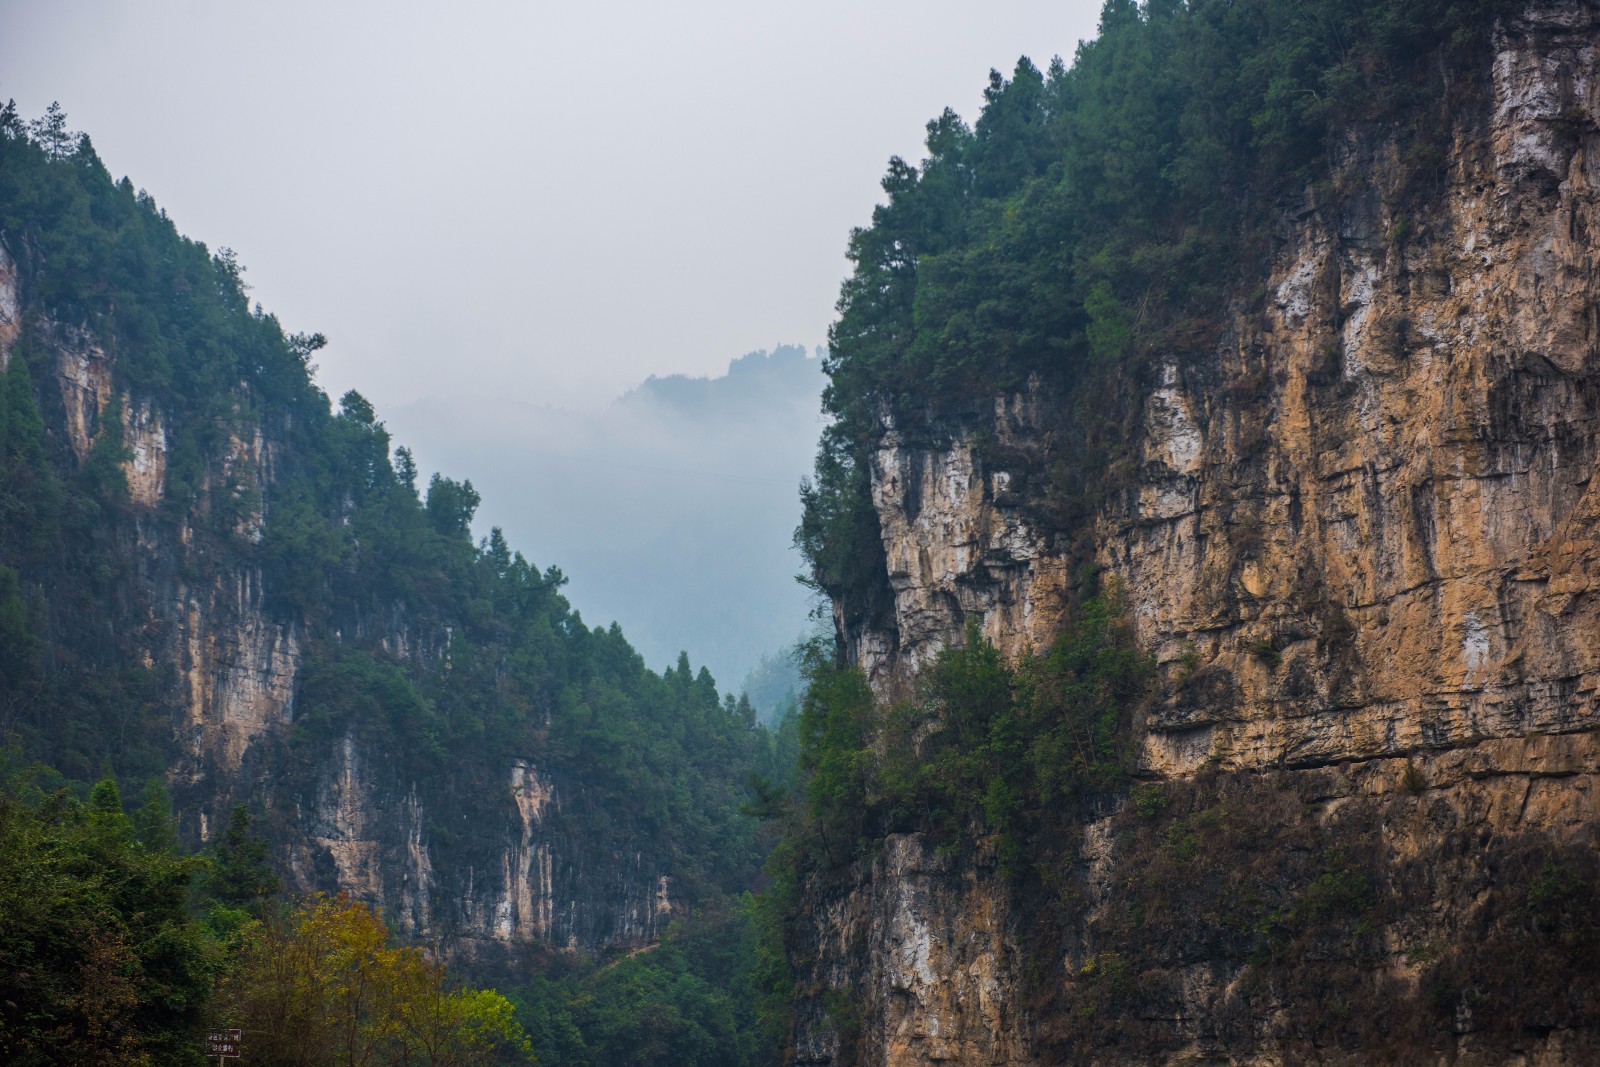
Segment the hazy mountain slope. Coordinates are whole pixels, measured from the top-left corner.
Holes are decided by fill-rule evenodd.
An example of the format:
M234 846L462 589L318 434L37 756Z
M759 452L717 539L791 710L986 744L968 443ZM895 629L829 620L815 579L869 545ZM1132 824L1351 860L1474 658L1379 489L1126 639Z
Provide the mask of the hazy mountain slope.
M191 844L211 838L236 800L256 807L290 889L351 892L382 907L403 935L444 939L461 958L526 969L546 950L632 948L651 943L685 908L735 895L749 884L761 856L753 821L743 814L746 775L773 761L771 740L747 709L722 700L707 672L683 659L651 672L616 627L590 629L568 606L558 569L531 565L496 532L477 544L469 529L479 498L466 484L436 477L423 484L361 395L349 392L335 412L306 369L317 340L285 337L276 320L250 304L236 262L183 237L149 197L108 176L88 140L68 132L60 114L26 128L9 109L0 118L0 717L0 735L79 779L111 767L133 791L147 774L167 776Z
M537 400L472 393L425 400L387 414L390 427L416 446L419 463L467 476L484 495L481 522L498 524L536 559L560 561L573 603L592 622L620 621L649 665L667 665L686 647L709 667L723 690L735 690L761 657L793 642L808 626L809 593L793 579L803 565L790 543L799 518L798 484L809 471L820 427L821 361L797 347L785 346L733 360L726 375L716 378L654 377L598 412L582 413L538 406Z

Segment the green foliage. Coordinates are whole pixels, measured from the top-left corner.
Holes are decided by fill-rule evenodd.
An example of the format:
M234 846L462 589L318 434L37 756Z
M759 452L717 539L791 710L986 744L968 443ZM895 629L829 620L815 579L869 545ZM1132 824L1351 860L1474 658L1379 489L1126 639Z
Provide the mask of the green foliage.
M1600 918L1595 907L1600 903L1599 881L1595 878L1592 864L1584 865L1553 857L1546 861L1528 888L1525 910L1529 926L1539 935L1557 944L1570 953L1590 953L1600 946Z
M1125 757L1118 745L1130 711L1150 678L1152 666L1134 647L1114 595L1085 600L1050 650L1012 668L970 623L963 643L943 650L925 676L919 700L880 710L860 669L839 667L814 647L807 667L809 686L800 719L800 759L806 804L797 839L812 843L815 859L842 863L887 829L918 829L953 844L974 831L995 835L1006 866L1020 871L1029 838L1054 821L1042 817L1123 785Z
M106 778L95 785L86 804L79 802L42 772L8 772L0 788L0 975L0 1059L11 1064L199 1064L194 1038L213 980L224 964L223 948L188 910L190 887L204 863L164 847L151 847L122 809L115 783Z
M147 782L144 790L142 804L129 815L136 839L147 849L153 852L176 853L181 851L174 824L171 798L161 777L152 777Z
M207 883L208 892L221 904L234 907L259 903L281 891L281 883L268 861L269 847L265 840L251 831L252 817L246 804L235 804L231 812L229 820L214 848L214 857Z
M35 400L28 363L19 343L5 375L0 378L0 529L5 533L5 543L13 547L17 563L40 556L55 541L62 504L60 486L46 457L44 423Z
M38 644L30 620L30 609L22 596L17 571L0 564L0 679L7 692L14 692L31 671Z
M1270 669L1274 669L1280 664L1282 657L1281 653L1271 639L1263 639L1251 643L1248 647L1249 653Z
M832 854L838 846L841 860L854 853L856 830L860 828L874 771L871 743L875 732L876 702L864 675L858 668L845 668L836 664L818 641L806 651L807 692L799 714L799 763L811 826L825 853Z
M1427 781L1426 777L1417 765L1408 757L1405 762L1402 774L1402 785L1410 793L1414 795L1422 793L1427 787Z
M541 1067L602 1067L667 1063L703 1067L753 1067L777 1062L777 1044L772 1034L760 1029L749 988L756 932L748 900L743 907L675 922L661 944L600 965L581 964L565 975L539 978L509 992L538 1053Z
M124 423L121 398L114 396L101 413L94 440L82 469L82 476L89 492L102 503L113 506L126 502L129 490L123 465L132 455L124 443Z
M368 739L395 738L404 757L425 763L438 761L445 754L440 741L445 722L398 667L365 651L341 645L330 648L303 667L299 677L299 699L306 710L297 723L303 743L323 744L355 728Z
M438 532L447 535L466 533L480 500L470 481L458 483L435 473L429 485L426 500L426 513Z
M1161 786L1157 785L1136 786L1132 793L1134 808L1139 815L1146 817L1154 817L1164 811L1168 803L1168 798Z
M794 535L795 544L809 563L810 573L801 579L820 593L830 596L843 609L846 623L853 626L876 617L893 601L887 585L887 569L877 515L870 499L870 468L865 457L864 427L856 426L852 434L843 421L830 424L822 430L813 477L801 484L802 519Z

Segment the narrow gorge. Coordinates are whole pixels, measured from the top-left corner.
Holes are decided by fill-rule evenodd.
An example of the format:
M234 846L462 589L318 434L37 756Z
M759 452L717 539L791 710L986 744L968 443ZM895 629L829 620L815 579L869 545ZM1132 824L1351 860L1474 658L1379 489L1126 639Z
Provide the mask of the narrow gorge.
M657 376L589 421L502 383L416 407L482 417L478 444L517 472L519 442L549 439L572 467L525 497L576 530L628 524L635 558L609 578L675 573L642 598L671 620L684 591L738 585L677 550L726 516L770 508L771 479L736 451L775 444L777 382L825 383L795 539L819 629L761 665L773 703L758 710L689 656L653 671L616 623L596 627L569 600L560 560L532 560L481 518L473 482L423 470L358 389L333 399L317 381L323 334L293 332L254 300L237 255L187 238L151 195L111 171L56 104L33 122L0 108L0 925L0 1053L6 1063L200 1063L216 1028L275 1063L416 1063L444 1004L461 1005L454 1062L821 1067L1132 1065L1558 1067L1600 1059L1600 0L1103 0L1097 33L1064 59L991 72L972 122L948 108L927 124L922 156L891 159L870 222L852 231L827 348L747 356L742 384ZM606 315L645 315L639 265L595 221ZM519 244L501 306L519 345L560 347L532 323L528 255ZM729 634L778 606L756 593L729 607L709 592L697 608ZM716 448L654 448L722 422ZM382 971L408 989L369 998L365 978ZM717 511L676 490L703 476ZM523 210L561 200L531 178ZM451 269L442 242L414 275ZM425 310L460 326L468 306Z

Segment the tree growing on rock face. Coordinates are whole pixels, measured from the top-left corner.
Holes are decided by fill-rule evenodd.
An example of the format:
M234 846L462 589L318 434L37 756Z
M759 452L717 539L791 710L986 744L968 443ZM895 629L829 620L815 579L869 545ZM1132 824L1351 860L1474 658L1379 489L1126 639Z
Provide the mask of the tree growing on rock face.
M215 848L209 888L218 901L231 906L238 906L260 901L279 892L282 884L268 862L268 844L260 835L251 832L252 817L246 805L236 803L231 812L229 821Z

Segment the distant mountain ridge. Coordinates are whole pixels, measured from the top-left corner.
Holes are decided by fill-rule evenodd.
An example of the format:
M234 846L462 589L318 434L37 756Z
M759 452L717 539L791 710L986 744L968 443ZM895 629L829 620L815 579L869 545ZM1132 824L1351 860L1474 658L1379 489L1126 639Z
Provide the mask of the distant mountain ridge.
M482 516L539 559L559 559L571 583L566 593L587 619L620 621L648 663L665 667L686 647L709 666L722 690L734 689L765 656L784 648L809 627L810 593L793 579L803 568L791 539L799 520L798 485L809 474L820 429L821 357L798 345L781 345L733 359L724 376L653 376L595 413L531 406L525 399L488 394L432 398L388 412L388 422L415 447L420 466L465 473L485 495Z
M770 352L759 350L730 361L726 374L716 377L695 377L679 374L651 377L616 400L618 406L629 408L648 403L685 417L728 417L758 420L770 416L770 411L788 404L808 405L808 413L814 413L823 383L821 360L825 350L819 346L811 356L803 346L779 345Z

